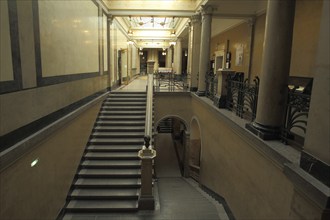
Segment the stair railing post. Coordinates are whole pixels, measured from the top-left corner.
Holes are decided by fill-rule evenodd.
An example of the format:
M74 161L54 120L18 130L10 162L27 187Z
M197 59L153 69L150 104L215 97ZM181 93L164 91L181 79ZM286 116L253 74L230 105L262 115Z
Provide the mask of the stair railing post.
M153 74L148 74L147 95L147 104L145 124L145 128L144 145L138 154L141 160L141 186L140 195L139 199L138 204L140 210L154 210L155 206L155 202L153 194L152 177L153 179L153 160L156 156L156 151L152 149L152 140L153 124L152 120L153 116Z

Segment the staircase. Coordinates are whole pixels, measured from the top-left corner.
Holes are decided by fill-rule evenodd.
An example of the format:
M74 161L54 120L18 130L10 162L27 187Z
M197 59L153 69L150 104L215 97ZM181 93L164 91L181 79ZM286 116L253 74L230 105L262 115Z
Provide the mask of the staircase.
M158 129L157 127L158 133L172 133L173 131L172 118L167 118L159 122Z
M144 132L146 105L146 93L140 92L112 92L104 102L101 108L88 144L86 148L74 181L68 196L63 218L65 218L65 214L76 213L100 213L123 212L133 212L138 210L138 199L141 181L141 162L137 154L144 143Z

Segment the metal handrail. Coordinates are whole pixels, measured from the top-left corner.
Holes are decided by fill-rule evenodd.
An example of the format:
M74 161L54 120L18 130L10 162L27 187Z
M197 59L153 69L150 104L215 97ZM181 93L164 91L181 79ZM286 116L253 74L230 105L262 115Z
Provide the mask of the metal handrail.
M148 74L147 89L147 104L146 108L145 127L145 133L144 138L145 144L145 148L150 149L152 149L152 130L153 125L152 121L153 117L153 74Z

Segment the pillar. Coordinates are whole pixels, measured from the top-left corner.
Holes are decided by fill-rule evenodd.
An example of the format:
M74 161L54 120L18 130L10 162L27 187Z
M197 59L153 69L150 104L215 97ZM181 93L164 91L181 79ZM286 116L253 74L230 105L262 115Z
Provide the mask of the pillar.
M171 46L167 49L166 60L166 68L172 68L172 46Z
M189 27L188 34L188 52L187 69L188 85L189 89L191 86L191 76L192 62L191 64L192 58L192 46L193 34L193 30L192 26L191 21L187 24L189 25L188 29ZM190 78L189 76L190 74Z
M323 1L323 9L321 17L321 22L317 53L315 63L313 85L306 134L305 139L304 149L301 155L300 167L321 181L329 186L330 184L330 139L329 135L330 127L330 91L329 87L330 83L329 68L330 70L329 55L329 21L330 23L329 14L329 1Z
M175 51L175 74L180 75L182 74L182 43L180 38L178 38L176 42Z
M265 140L274 139L278 138L285 113L285 109L288 87L287 89L290 67L291 51L293 30L295 7L295 0L268 0L264 44L263 59L260 81L259 93L256 118L253 123L246 125L248 129Z
M132 79L132 45L130 44L128 44L127 53L127 82Z
M197 91L198 85L198 79L199 65L199 61L201 34L201 16L200 14L196 14L191 17L192 33L192 42L191 61L191 81L190 90L193 91Z
M212 7L208 6L202 6L202 11L201 9L202 17L201 38L200 52L199 63L199 71L198 84L198 88L197 95L201 96L205 96L206 85L205 80L205 75L209 68L210 49L211 33L212 11Z

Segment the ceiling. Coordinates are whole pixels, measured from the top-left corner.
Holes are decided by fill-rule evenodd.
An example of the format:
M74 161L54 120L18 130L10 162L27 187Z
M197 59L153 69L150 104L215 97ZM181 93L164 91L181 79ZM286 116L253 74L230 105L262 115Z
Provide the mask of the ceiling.
M115 17L115 18L125 31L129 39L135 42L136 46L147 48L160 48L168 47L172 41L175 41L178 37L183 38L183 47L187 46L188 36L188 23L191 16L199 11L202 5L209 5L213 7L212 31L211 35L214 36L228 29L245 21L250 18L266 12L267 0L103 0L108 9L109 14Z

